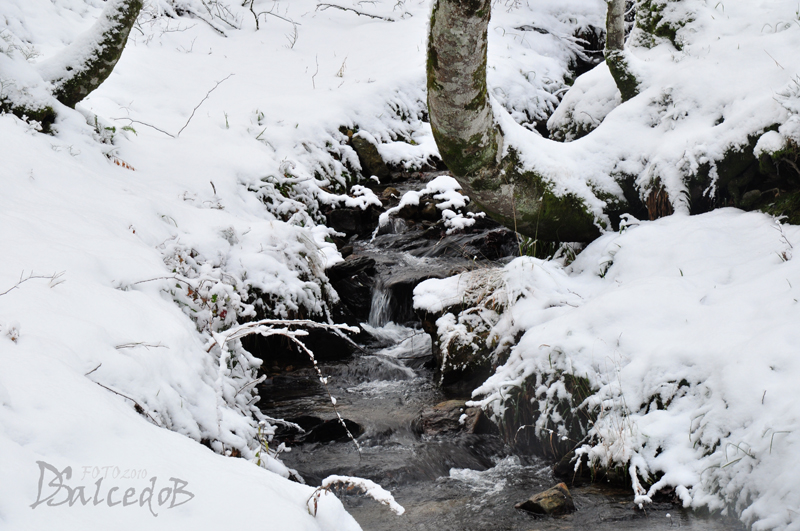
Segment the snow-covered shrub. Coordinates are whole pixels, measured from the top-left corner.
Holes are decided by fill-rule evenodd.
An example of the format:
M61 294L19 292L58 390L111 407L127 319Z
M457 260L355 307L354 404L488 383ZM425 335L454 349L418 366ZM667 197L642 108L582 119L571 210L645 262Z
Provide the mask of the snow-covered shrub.
M792 529L796 517L790 509L797 504L795 467L786 466L788 456L797 449L796 375L795 350L797 299L794 290L796 227L779 224L768 216L724 209L700 216L674 216L654 222L639 222L629 217L624 232L606 234L588 246L570 266L524 257L514 260L502 273L510 301L491 333L513 345L504 364L474 392L474 405L485 407L502 426L507 440L558 458L569 455L561 470L587 465L594 471L629 483L637 503L647 504L657 492L672 488L686 507L704 507L736 515L756 529ZM459 277L422 283L415 292L415 305L435 311L463 297L465 283Z
M452 176L441 175L430 181L423 189L416 191L408 191L401 197L398 204L380 215L378 227L376 233L385 227L389 226L391 219L414 207L419 207L421 200L425 198L435 202L436 212L440 215L447 234L468 228L474 225L477 218L484 217L483 213L466 212L466 208L469 202L469 198L458 191L461 187Z

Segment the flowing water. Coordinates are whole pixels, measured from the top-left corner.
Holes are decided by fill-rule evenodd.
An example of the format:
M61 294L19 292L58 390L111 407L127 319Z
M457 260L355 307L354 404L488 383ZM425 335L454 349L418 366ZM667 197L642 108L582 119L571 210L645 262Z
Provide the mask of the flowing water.
M351 425L361 449L345 438L332 442L299 442L280 458L313 486L332 473L370 479L390 490L407 512L399 517L368 497L340 494L347 509L366 531L399 530L462 531L533 530L586 530L599 531L683 529L713 531L742 529L735 521L699 516L668 503L655 503L641 511L633 505L631 491L595 485L571 488L577 511L562 517L540 517L515 509L513 505L557 484L549 463L536 457L514 455L498 436L465 434L432 436L419 435L412 426L422 410L449 398L435 384L427 364L431 359L430 337L415 326L409 291L422 278L443 277L474 265L476 251L472 235L434 239L424 238L420 229L410 230L403 222L370 243L358 241L355 253L376 258L378 274L368 323L361 325L372 337L350 361L321 364L321 369L330 382L326 391L312 369L300 369L274 376L262 389L262 407L271 416L312 424L336 418L327 391L335 397L340 414L359 426ZM499 238L498 254L510 253L507 239ZM283 433L283 441L302 441L297 434Z

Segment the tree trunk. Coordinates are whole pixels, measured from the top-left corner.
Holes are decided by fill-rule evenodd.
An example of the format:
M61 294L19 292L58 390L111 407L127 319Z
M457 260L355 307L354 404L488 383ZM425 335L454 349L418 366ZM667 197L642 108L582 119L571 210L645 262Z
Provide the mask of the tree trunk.
M143 5L142 0L109 0L108 4L99 18L93 26L73 43L54 57L39 64L39 70L45 80L51 82L54 87L53 93L57 100L67 106L72 108L102 84L111 73L121 55L132 27Z
M598 236L599 231L580 200L572 196L555 196L544 180L533 172L521 171L513 148L503 151L503 135L495 122L488 96L486 74L487 50L487 34L492 0L434 0L430 24L427 71L428 105L432 130L442 159L472 201L494 219L517 232L543 240L556 241L588 241Z
M620 92L623 102L632 98L638 94L638 82L630 69L624 48L625 38L625 0L607 0L608 6L606 22L606 35L605 60Z

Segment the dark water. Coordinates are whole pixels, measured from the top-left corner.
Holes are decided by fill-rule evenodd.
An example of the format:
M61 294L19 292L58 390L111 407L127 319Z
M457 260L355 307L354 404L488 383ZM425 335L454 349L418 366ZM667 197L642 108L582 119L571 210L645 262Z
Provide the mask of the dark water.
M551 471L551 464L535 457L512 455L500 437L468 434L431 437L416 435L411 425L422 409L446 399L432 383L430 372L425 368L411 369L405 363L416 364L429 352L429 339L415 330L391 324L375 331L384 340L368 349L367 353L347 363L327 364L322 367L341 415L360 424L366 430L358 439L361 449L360 455L351 441L302 444L281 455L282 460L314 485L330 474L350 475L368 478L391 490L397 501L407 509L404 515L396 516L374 500L356 495L345 495L342 502L366 531L398 530L463 531L517 530L595 530L599 531L684 529L710 531L742 529L734 521L698 516L667 503L656 503L641 511L633 505L631 491L599 486L571 488L578 512L564 517L537 517L515 509L515 504L558 483ZM311 415L329 419L336 418L326 392L310 368L275 377L266 397L265 409L273 416L288 418Z
M419 436L411 426L423 409L446 399L423 364L430 359L430 338L412 323L414 318L410 303L411 289L421 278L442 277L473 267L477 260L496 260L514 252L514 241L500 231L486 241L485 233L498 230L490 225L478 234L431 237L431 228L398 221L371 242L357 242L356 253L376 258L378 274L369 322L363 326L373 337L363 352L347 362L321 365L341 416L357 423L364 429L358 437L360 453L351 441L298 444L280 457L287 466L295 469L313 486L331 474L365 477L390 490L407 512L399 517L371 499L356 495L343 496L344 505L366 531L399 530L442 531L649 530L654 531L678 529L717 531L742 529L736 521L697 515L667 503L655 503L643 510L635 508L631 491L595 485L571 489L578 512L563 517L539 517L514 509L514 505L561 482L552 475L551 464L533 456L514 456L499 437L482 435ZM336 418L329 397L312 369L302 369L276 376L261 389L262 407L270 416L289 419L310 416L325 420ZM399 326L390 321L403 322L408 326Z

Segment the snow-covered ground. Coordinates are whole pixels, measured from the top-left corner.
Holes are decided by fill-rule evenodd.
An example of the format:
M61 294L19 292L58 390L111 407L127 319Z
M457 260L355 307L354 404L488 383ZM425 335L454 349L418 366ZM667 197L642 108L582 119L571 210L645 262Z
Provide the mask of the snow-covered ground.
M288 470L258 450L259 427L252 383L260 363L231 342L229 363L213 336L240 318L263 314L247 297L264 294L272 317L325 316L336 296L324 279L323 268L341 259L316 208L317 202L366 204L375 197L345 198L361 167L344 131L358 129L393 164L419 168L437 154L425 112L425 52L429 0L344 1L344 11L311 1L148 0L120 61L107 81L73 110L60 106L52 136L10 115L0 115L0 462L0 528L200 528L262 525L277 529L359 529L333 496L323 495L315 518L306 504L314 489L285 480ZM603 454L599 445L587 450L599 459L636 456L639 473L664 471L664 482L686 485L685 501L717 508L723 500L748 500L743 518L766 528L797 525L799 487L791 463L796 442L790 319L794 308L791 245L798 233L763 216L726 211L695 219L678 217L602 237L569 269L522 258L506 269L506 284L532 294L516 302L526 312L512 326L530 329L504 369L481 389L487 397L537 364L543 322L552 348L562 344L560 363L580 365L597 386L597 399L628 403L631 433ZM489 83L506 135L532 147L522 155L564 191L617 188L608 175L621 170L647 179L657 168L672 198L679 203L686 173L773 124L786 124L761 142L766 151L778 149L793 135L800 32L795 5L787 1L680 2L667 15L691 20L678 33L686 42L680 53L665 44L637 52L644 85L642 96L620 106L603 66L580 78L567 96L573 118L604 122L591 136L564 145L537 138L532 123L546 120L567 92L568 64L579 54L572 33L604 22L604 0L496 2L490 32ZM100 0L3 0L0 4L0 96L25 103L48 98L36 68L91 27L106 4ZM666 411L635 408L662 380L686 381ZM621 246L604 278L596 276L597 260ZM608 437L618 409L610 408L607 425L597 422L596 434ZM571 303L534 311L539 295L559 301ZM134 488L135 504L110 505ZM72 492L74 502L54 506Z

